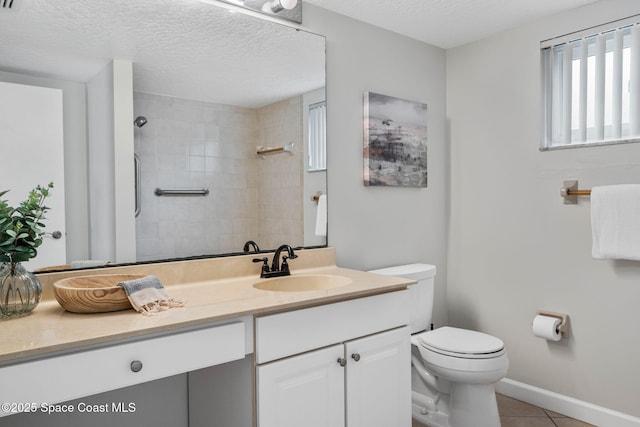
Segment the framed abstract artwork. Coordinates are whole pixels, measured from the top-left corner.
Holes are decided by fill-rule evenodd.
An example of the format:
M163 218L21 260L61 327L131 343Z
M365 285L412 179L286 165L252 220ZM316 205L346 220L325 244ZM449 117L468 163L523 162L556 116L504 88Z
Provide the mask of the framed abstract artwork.
M371 186L420 187L427 187L427 105L425 104L370 92L364 92L364 146L363 150L364 164L364 185Z

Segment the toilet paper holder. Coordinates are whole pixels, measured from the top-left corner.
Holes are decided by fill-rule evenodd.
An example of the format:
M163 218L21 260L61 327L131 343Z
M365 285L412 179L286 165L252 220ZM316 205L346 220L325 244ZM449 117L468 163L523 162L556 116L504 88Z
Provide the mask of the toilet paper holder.
M536 314L537 315L559 318L561 321L556 330L561 333L564 337L568 333L568 329L569 317L567 314L559 313L543 310L538 310Z

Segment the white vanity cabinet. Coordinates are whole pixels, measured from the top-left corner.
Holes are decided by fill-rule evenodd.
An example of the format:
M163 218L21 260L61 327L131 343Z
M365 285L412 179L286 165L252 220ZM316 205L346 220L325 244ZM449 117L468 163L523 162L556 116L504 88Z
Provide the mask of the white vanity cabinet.
M408 296L405 290L342 302L256 318L256 381L257 427L297 427L301 425L312 427L386 427L390 426L407 427L411 425L410 391L410 335L407 312Z
M257 367L256 377L258 410L257 417L259 427L341 427L345 425L345 388L344 369L336 360L344 358L343 345L336 345Z
M347 427L398 426L411 426L411 418L410 329L407 325L400 328L345 343L346 373L346 399L348 403L347 414Z
M42 412L43 406L117 389L244 358L245 354L245 324L241 321L219 325L98 348L0 367L0 378L7 387L0 387L0 402L5 403L0 410L0 417L22 412ZM108 406L109 411L114 412L119 408ZM15 407L6 404L13 403Z

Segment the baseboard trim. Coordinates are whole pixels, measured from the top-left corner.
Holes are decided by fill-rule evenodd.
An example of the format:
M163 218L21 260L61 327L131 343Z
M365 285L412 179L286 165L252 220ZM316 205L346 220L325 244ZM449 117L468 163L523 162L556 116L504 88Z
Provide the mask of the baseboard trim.
M552 411L557 412L593 425L603 427L640 427L640 418L635 417L616 411L550 391L506 378L496 384L496 391L500 393L508 396Z

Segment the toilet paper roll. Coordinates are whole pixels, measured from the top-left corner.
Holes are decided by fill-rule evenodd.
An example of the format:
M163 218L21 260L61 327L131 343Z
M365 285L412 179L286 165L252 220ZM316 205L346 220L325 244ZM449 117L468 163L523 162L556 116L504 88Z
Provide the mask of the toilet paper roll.
M559 326L561 322L561 319L554 317L538 315L533 319L533 332L535 336L548 340L553 341L558 341L562 338L562 334L559 331Z

